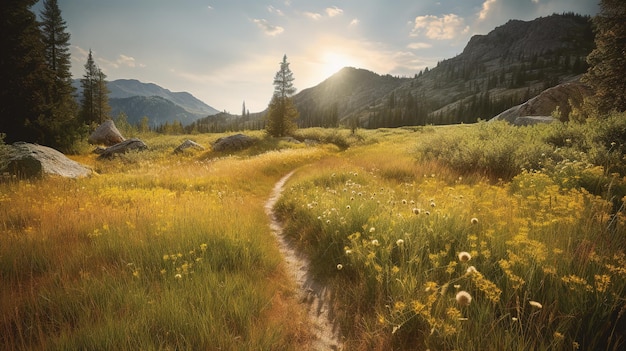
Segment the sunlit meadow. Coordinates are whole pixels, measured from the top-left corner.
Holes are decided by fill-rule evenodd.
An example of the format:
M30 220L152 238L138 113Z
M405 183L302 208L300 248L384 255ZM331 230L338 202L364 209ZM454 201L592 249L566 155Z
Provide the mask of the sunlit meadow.
M352 350L618 350L626 347L626 291L625 218L623 205L623 178L589 162L588 155L579 153L572 147L560 148L543 142L539 135L553 136L557 127L539 127L517 130L517 140L534 135L536 140L522 148L537 148L556 157L539 156L549 166L534 169L503 164L500 172L484 166L485 155L498 154L498 150L484 149L476 158L484 162L464 169L446 166L447 158L429 158L425 150L451 153L460 159L481 151L472 148L448 149L455 135L457 144L479 143L482 148L491 147L490 142L506 139L506 148L515 129L511 126L478 124L474 126L378 131L376 143L346 152L345 157L321 161L297 171L277 206L295 243L311 256L317 273L336 293L335 312L346 334L346 348ZM558 153L577 155L578 160L561 158ZM597 195L582 187L581 183L588 184ZM605 151L617 146L608 141ZM483 140L472 136L483 133ZM608 181L613 188L601 186ZM492 130L488 138L484 130Z
M265 149L232 155L219 154L209 151L175 155L171 152L185 137L146 136L150 151L125 155L112 161L98 161L90 153L73 157L93 167L99 174L79 180L51 179L28 181L11 181L0 184L0 278L2 285L0 292L0 349L214 349L218 350L302 349L309 337L303 317L296 305L293 287L286 276L279 252L262 206L274 184L285 172L335 151L334 147L297 148L270 141L261 142ZM218 136L190 136L206 146Z
M626 234L624 161L626 120L622 114L595 125L559 125L518 128L498 123L479 123L471 126L419 127L365 131L306 129L297 132L296 138L320 141L297 144L249 132L262 140L253 148L231 154L200 150L174 155L171 151L187 137L207 146L221 135L164 136L141 135L150 147L149 151L127 154L110 161L99 161L87 152L71 157L92 167L98 175L76 180L53 179L0 182L0 280L0 344L3 349L145 349L304 350L312 337L262 208L276 180L295 169L276 208L296 246L311 258L314 275L333 290L333 313L345 339L344 350L620 350L626 346Z

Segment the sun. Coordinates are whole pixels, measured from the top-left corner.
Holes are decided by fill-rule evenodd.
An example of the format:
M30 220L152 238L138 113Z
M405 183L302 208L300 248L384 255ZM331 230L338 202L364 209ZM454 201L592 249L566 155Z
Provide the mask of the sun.
M320 75L327 78L338 72L340 70L345 67L350 67L355 65L355 60L347 55L341 53L335 52L327 52L322 55L321 60Z

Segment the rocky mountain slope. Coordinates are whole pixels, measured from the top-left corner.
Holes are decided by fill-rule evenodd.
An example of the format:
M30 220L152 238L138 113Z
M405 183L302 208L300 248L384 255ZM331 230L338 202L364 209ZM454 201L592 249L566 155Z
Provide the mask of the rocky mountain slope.
M477 35L472 37L462 53L455 57L439 62L437 66L427 71L421 72L412 80L403 84L393 91L380 99L375 108L363 108L352 116L368 126L389 126L473 122L479 119L488 119L509 108L530 99L546 89L561 83L574 80L587 69L585 59L593 47L593 34L589 17L569 14L544 17L529 21L512 20L485 35Z

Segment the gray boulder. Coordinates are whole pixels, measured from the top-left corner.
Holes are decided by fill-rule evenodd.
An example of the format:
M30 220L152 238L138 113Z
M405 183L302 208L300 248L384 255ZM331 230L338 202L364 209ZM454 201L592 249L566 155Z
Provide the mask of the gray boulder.
M21 178L34 178L41 177L45 175L53 175L70 178L76 178L88 176L93 172L90 169L83 165L66 157L64 154L52 148L36 144L21 142L16 142L9 147L8 152L8 158L2 172Z
M253 145L257 142L257 139L243 134L236 134L228 137L220 138L214 143L212 147L214 151L235 151L244 149L249 147Z
M543 118L539 119L535 119L531 122L549 122L555 120L552 118L544 118L547 116L551 116L552 113L558 106L563 119L567 119L573 107L578 107L582 105L584 99L592 94L591 88L577 81L571 82L567 82L545 90L538 95L524 103L509 109L492 118L492 120L504 120L517 125L516 120L520 123L527 124L529 116L542 116Z
M173 151L177 154L179 153L183 153L185 150L190 149L201 150L205 150L205 148L201 145L191 140L187 139Z
M109 147L104 150L98 157L100 159L112 158L116 154L122 154L127 152L131 150L136 150L140 151L148 148L144 142L139 139L135 138L131 138L122 142Z
M104 122L89 136L88 141L91 144L102 144L107 146L111 146L125 141L125 139L120 132L116 127L113 121L109 119Z

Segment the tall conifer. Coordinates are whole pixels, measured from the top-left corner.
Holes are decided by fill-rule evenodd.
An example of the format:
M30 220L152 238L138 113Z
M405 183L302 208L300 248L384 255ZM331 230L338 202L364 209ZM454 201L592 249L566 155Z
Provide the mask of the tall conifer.
M0 45L2 52L0 60L0 133L5 134L7 142L22 141L38 142L43 143L45 139L45 132L41 127L40 122L45 119L48 104L51 81L51 74L47 67L44 56L42 37L34 14L29 8L38 1L34 0L2 0L0 4Z
M282 137L291 134L297 127L295 120L298 118L299 114L293 102L292 95L297 91L293 84L294 78L287 61L287 57L285 54L280 65L280 69L276 74L274 80L274 93L272 99L268 108L266 130L271 136Z
M81 128L77 116L78 107L74 98L75 89L72 84L71 65L71 55L69 50L70 42L70 35L67 31L67 26L61 15L61 11L56 0L44 0L44 8L41 15L42 19L40 26L44 47L44 56L48 67L53 77L50 95L50 108L47 114L45 124L49 132L52 143L62 148L69 148L75 141L81 137Z

